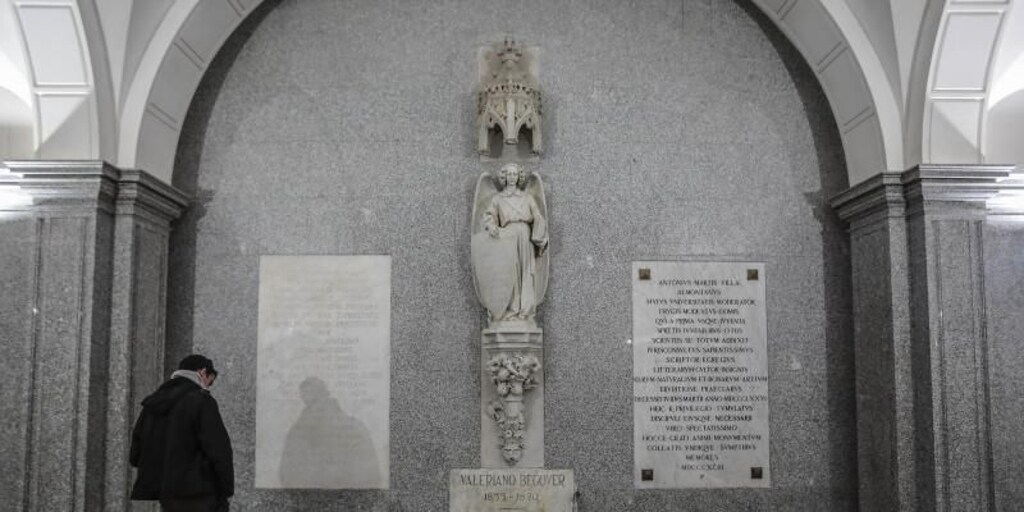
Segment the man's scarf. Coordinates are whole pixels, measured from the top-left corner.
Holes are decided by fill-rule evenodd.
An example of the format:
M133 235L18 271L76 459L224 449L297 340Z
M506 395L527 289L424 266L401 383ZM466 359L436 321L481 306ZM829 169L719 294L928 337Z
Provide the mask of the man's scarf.
M208 389L204 384L198 373L194 371L186 370L176 370L171 374L171 379L178 378L185 378L190 380L194 382L198 385L204 390Z

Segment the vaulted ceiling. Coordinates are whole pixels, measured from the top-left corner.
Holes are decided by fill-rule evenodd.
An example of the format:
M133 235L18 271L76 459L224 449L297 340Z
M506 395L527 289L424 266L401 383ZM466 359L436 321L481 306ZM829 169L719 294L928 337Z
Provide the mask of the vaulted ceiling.
M851 185L884 170L902 170L919 163L1024 163L1024 146L1018 139L1024 120L1024 0L753 0L794 44L817 75L833 109L846 152ZM144 169L169 182L180 130L196 87L223 42L263 0L0 0L0 159L31 158L105 159L121 167Z

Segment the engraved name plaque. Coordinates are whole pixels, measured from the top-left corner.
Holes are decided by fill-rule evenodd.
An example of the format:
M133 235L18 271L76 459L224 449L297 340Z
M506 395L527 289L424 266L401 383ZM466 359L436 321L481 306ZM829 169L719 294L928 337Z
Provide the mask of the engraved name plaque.
M450 471L450 512L574 512L575 490L574 475L572 470L560 469L458 469Z

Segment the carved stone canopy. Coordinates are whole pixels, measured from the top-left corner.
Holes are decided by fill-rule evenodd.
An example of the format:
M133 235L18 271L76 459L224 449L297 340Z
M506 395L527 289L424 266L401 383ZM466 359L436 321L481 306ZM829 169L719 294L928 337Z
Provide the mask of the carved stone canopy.
M536 75L536 50L518 45L513 41L507 39L503 42L483 51L481 65L482 69L478 108L478 152L483 155L490 154L490 132L495 129L500 130L505 145L517 145L522 128L529 129L531 134L530 149L533 154L538 155L542 152L542 140L541 131L542 109L541 94Z

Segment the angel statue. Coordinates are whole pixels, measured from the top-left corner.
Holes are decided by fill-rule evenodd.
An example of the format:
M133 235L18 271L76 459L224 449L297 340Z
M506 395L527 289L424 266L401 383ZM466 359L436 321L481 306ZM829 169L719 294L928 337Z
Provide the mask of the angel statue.
M501 168L496 181L489 172L482 173L477 182L472 220L471 259L477 296L488 312L490 326L506 325L537 326L534 319L537 307L542 301L546 290L549 258L546 251L548 244L547 214L542 180L536 172L527 173L518 163L507 163Z

